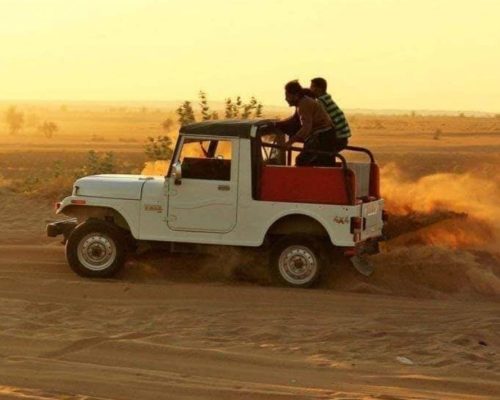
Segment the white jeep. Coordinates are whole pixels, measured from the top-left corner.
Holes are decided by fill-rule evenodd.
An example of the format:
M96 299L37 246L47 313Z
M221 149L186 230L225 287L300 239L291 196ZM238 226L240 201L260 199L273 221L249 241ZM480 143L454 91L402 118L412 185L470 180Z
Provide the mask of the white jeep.
M273 120L222 120L190 124L181 128L171 164L165 176L119 175L98 175L84 177L75 181L72 194L56 205L56 212L73 218L49 224L46 231L49 236L63 235L68 263L80 275L94 277L110 277L124 265L127 253L143 243L161 244L173 251L182 244L241 246L270 249L270 262L273 274L282 284L305 288L316 282L331 259L334 248L340 248L360 272L369 274L372 268L361 255L377 253L385 217L383 210L384 200L380 197L378 168L371 153L363 148L349 147L340 154L332 154L336 163L330 167L297 167L292 165L299 148L283 147L285 136L271 128ZM347 162L343 155L349 151L362 152L369 157L369 162Z

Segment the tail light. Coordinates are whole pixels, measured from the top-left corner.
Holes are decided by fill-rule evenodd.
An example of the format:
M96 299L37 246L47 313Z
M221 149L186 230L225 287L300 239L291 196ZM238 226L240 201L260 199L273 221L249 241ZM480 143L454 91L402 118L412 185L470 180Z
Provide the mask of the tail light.
M366 219L362 217L351 217L351 233L353 233L360 232L366 228Z
M366 223L366 219L362 217L351 217L351 232L353 235L353 241L358 243L361 239L361 231L365 229Z

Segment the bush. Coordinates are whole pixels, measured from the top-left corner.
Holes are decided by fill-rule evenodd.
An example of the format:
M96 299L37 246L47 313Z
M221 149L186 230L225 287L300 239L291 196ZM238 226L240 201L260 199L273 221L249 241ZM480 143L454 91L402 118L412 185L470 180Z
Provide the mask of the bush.
M153 161L160 160L171 160L173 153L172 144L172 139L167 136L157 136L156 138L152 137L147 137L147 143L145 147L145 152L148 159Z
M116 161L115 156L113 152L106 152L103 156L93 150L89 150L87 157L87 161L79 172L78 175L82 176L102 174L112 174L117 172Z
M38 131L42 133L46 138L52 138L54 133L58 130L58 126L53 122L49 121L45 121L44 123L38 126Z
M17 134L23 127L24 123L24 113L17 111L16 106L12 106L8 108L5 114L5 120L9 128L10 134L13 135Z

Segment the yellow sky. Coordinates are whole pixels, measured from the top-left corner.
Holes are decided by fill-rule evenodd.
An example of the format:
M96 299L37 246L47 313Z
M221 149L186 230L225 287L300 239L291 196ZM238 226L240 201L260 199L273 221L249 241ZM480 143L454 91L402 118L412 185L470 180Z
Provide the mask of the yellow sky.
M0 99L81 100L175 100L195 97L199 89L204 89L214 101L238 94L245 96L255 95L266 104L284 105L282 87L287 80L297 78L307 85L312 77L323 76L330 82L331 91L343 108L472 110L498 112L500 107L500 1L496 0L252 0L0 0Z

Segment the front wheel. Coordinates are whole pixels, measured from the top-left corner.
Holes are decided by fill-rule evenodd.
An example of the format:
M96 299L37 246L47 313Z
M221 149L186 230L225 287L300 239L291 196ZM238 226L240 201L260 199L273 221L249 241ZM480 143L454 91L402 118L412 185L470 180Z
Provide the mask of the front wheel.
M66 257L70 266L77 274L87 277L110 277L116 274L123 266L125 262L125 246L126 240L124 236L117 227L107 222L100 220L94 220L90 219L77 226L71 233L66 244Z
M318 281L327 261L325 245L320 238L315 239L303 236L292 236L282 238L274 244L271 256L271 266L274 277L276 281L281 284L293 287L309 287L313 285Z

